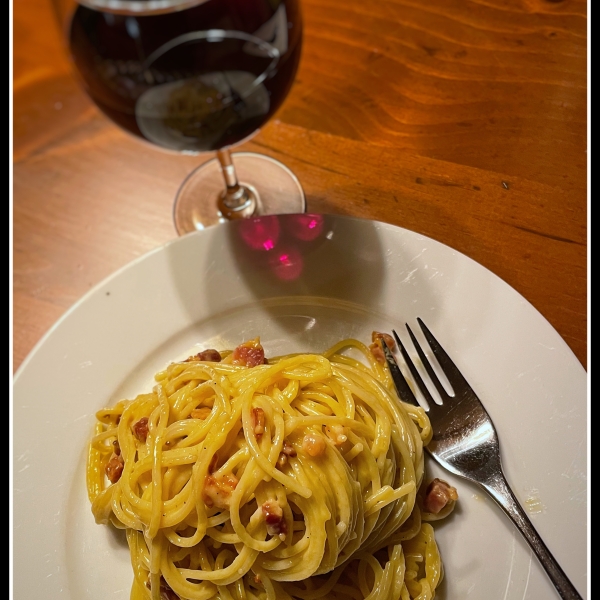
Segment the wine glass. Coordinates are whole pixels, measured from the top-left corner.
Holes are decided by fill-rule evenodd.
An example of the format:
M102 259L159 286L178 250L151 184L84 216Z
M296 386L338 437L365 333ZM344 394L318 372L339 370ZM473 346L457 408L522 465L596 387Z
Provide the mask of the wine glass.
M226 220L271 214L303 213L306 206L304 192L297 178L285 165L266 155L248 152L231 153L230 149L254 136L282 104L291 87L299 64L302 41L302 21L299 0L52 0L63 31L75 72L89 96L104 114L124 130L164 150L185 154L215 152L217 157L202 164L188 175L177 192L173 213L175 228L180 235Z

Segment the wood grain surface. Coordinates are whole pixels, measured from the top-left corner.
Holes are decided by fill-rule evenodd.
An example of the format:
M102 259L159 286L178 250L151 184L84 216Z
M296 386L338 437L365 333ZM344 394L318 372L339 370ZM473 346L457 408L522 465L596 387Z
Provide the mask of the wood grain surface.
M350 215L389 222L434 238L468 255L506 281L535 306L565 340L586 369L588 345L588 5L585 0L335 0L303 0L305 32L301 66L292 91L273 120L242 149L259 151L284 161L303 182L309 211ZM13 15L12 330L14 372L55 321L97 283L135 258L176 237L171 215L174 196L183 178L204 158L174 155L146 145L122 132L96 109L75 82L51 12L50 0L13 0Z

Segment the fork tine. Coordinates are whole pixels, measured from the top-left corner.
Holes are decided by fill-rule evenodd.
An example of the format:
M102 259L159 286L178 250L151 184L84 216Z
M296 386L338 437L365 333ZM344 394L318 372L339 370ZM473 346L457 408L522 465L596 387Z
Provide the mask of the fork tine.
M437 404L431 395L426 385L423 381L419 373L395 330L393 330L392 333L404 359L417 385L423 394L429 406L429 410L432 410Z
M426 356L420 345L408 324L405 324L412 342L417 352L422 363L430 378L441 397L444 402L451 398L441 383L437 375L433 369L429 360Z
M471 390L471 387L454 363L421 319L417 318L420 327L433 353L453 388L455 395L465 390Z
M415 406L419 406L418 402L415 396L403 375L390 348L388 346L384 339L381 339L384 354L393 380L400 399Z

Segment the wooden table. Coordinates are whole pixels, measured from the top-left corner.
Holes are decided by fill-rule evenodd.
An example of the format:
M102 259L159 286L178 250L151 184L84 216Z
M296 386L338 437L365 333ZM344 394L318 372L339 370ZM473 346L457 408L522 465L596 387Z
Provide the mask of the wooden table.
M588 5L582 0L304 0L305 38L302 63L293 90L273 121L243 149L254 149L282 160L297 174L306 191L309 211L350 215L390 222L431 237L468 255L505 280L543 313L587 369L587 170L587 25ZM197 157L171 155L143 144L121 132L96 109L73 80L51 13L49 0L14 0L13 191L13 371L53 323L93 286L126 263L177 236L171 218L173 198L185 175L200 162Z

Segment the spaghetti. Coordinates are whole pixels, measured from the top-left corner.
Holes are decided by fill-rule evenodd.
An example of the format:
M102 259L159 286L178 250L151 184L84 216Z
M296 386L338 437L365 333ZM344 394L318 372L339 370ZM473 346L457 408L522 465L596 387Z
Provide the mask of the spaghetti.
M426 411L398 400L387 367L377 360L377 342L370 348L356 339L343 340L322 354L287 355L266 361L258 338L222 354L213 349L172 364L156 375L153 390L99 411L94 435L89 445L87 472L88 493L96 522L125 529L134 573L131 600L387 600L432 599L444 574L431 523L437 516L423 509L424 449L432 434ZM456 499L455 492L439 514L449 513Z

